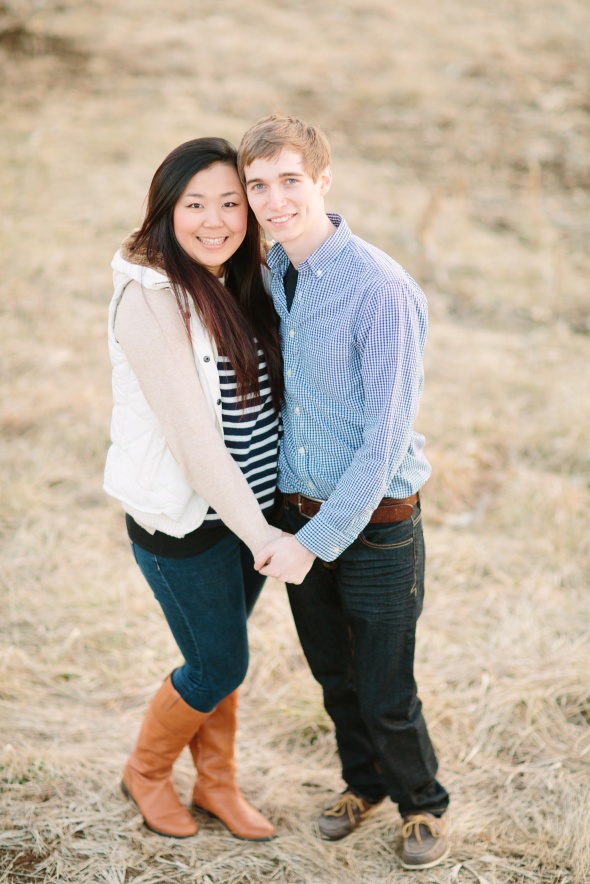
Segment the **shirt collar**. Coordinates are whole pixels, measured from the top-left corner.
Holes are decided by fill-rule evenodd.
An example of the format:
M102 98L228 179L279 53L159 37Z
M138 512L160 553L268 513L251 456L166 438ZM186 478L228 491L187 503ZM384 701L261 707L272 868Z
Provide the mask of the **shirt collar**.
M299 273L308 269L314 274L322 273L327 266L331 263L347 244L351 238L352 234L346 222L342 216L336 213L326 213L336 228L335 232L298 266ZM274 243L267 255L267 263L273 272L278 272L283 276L289 264L289 259L281 243Z

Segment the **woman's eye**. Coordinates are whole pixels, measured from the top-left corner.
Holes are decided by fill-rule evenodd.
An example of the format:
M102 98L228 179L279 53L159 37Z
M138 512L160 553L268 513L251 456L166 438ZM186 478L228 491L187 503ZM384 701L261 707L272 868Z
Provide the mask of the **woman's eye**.
M192 203L187 207L192 208L201 208L202 206L202 204L196 203Z
M232 208L237 206L238 204L235 202L226 202L228 203L224 203L223 206L225 208Z

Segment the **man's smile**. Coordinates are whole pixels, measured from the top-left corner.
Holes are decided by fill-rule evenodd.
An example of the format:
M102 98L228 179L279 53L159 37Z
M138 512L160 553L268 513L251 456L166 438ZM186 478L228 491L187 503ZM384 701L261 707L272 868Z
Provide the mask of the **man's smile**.
M296 216L296 212L291 214L285 215L269 219L270 223L277 224L282 224Z

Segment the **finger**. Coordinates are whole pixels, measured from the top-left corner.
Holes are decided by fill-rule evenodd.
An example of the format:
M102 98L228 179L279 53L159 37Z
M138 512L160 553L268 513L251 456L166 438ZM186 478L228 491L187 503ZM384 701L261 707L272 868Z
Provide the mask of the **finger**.
M269 562L271 561L272 555L268 550L266 546L256 554L254 558L254 566L256 570L258 570Z

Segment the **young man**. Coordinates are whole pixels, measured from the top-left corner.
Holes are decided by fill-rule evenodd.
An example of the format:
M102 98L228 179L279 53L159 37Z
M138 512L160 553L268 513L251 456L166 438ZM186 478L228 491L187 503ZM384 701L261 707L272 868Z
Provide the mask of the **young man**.
M284 498L280 526L289 534L267 545L255 559L260 572L286 582L299 638L313 674L322 687L326 709L333 720L346 790L324 809L318 820L321 836L332 841L348 835L387 794L397 803L404 820L402 864L408 868L428 868L442 861L448 853L448 794L435 778L437 763L422 714L413 674L416 623L422 607L424 583L424 552L419 491L431 471L422 451L424 439L413 430L423 385L422 355L428 326L425 294L392 258L353 235L340 215L326 214L324 200L331 183L329 144L315 127L283 115L273 115L253 124L241 141L238 163L247 196L258 221L275 242L267 257L272 273L272 294L279 317L284 361L285 386L279 486Z

